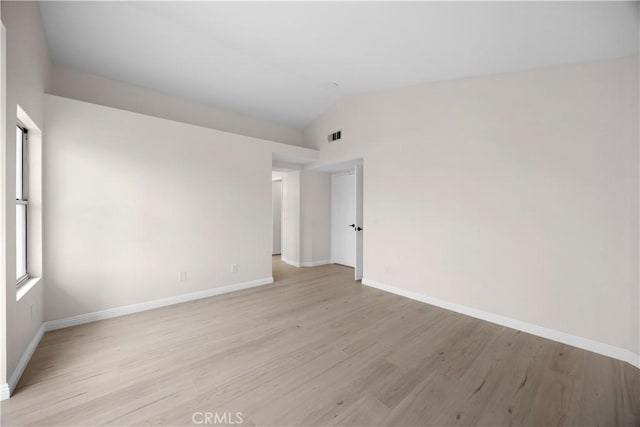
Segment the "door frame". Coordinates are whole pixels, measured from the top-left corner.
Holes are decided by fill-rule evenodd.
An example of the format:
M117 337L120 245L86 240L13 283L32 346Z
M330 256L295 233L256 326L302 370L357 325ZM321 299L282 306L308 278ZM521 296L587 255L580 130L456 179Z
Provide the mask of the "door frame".
M363 164L361 163L355 165L355 179L356 215L355 226L356 238L356 247L354 277L356 281L361 281L363 277L363 257L364 225L363 217L364 203L363 205L364 197L364 177Z
M354 233L355 229L356 215L356 190L355 167L348 170L336 172L331 174L331 220L330 239L331 251L330 258L332 263L349 267L355 269L356 263L356 237ZM347 245L347 258L335 257L338 254L337 249L343 249L336 240L337 236L333 232L340 234L344 233L348 236ZM351 205L351 210L350 214L339 219L334 217L336 210L343 202ZM336 185L344 191L346 189L345 185L349 188L350 196L337 200ZM347 181L339 183L335 180L342 180L347 178Z
M279 182L280 188L280 252L277 254L272 254L272 256L276 255L282 255L282 246L283 238L282 240L283 232L283 203L284 181L284 177L278 177L276 178L272 178L272 187L274 182ZM275 236L273 232L273 208L272 211L272 249L273 247L273 240ZM272 201L272 208L273 206L273 200ZM271 197L273 198L273 192ZM272 251L273 253L273 248Z
M356 220L356 230L359 226L360 229L356 238L356 252L354 272L354 279L359 282L364 276L364 233L365 229L364 218L364 158L356 158L350 160L314 167L313 169L331 173L336 173L345 172L349 170L354 170L356 177Z

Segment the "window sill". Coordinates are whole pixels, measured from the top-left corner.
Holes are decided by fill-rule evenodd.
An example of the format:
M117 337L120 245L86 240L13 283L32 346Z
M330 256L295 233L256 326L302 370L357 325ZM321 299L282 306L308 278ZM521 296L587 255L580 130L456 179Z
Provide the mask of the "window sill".
M34 278L30 278L18 287L16 295L16 301L18 301L23 297L34 287L41 281L41 277L32 277Z

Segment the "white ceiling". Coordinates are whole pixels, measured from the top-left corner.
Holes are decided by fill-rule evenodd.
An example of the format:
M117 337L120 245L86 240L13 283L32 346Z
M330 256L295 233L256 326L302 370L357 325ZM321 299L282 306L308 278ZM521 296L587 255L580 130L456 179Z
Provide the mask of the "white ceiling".
M624 56L638 53L638 2L600 2L393 3L377 2L277 3L151 2L41 2L40 6L53 62L188 99L302 129L342 96L428 82Z

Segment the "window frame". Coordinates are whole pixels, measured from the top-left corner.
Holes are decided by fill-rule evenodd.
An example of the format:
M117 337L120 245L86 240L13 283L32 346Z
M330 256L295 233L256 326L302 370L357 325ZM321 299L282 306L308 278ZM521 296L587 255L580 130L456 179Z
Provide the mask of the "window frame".
M25 274L16 278L16 286L19 287L28 281L30 277L28 270L28 219L29 215L28 178L28 129L23 123L18 120L15 126L22 132L22 154L21 158L22 168L21 172L22 178L22 196L20 199L16 193L16 206L21 205L25 205L24 236L25 246L24 248ZM17 249L18 230L16 225L16 259L19 255ZM16 163L17 165L18 158L16 156ZM16 180L18 178L16 170Z

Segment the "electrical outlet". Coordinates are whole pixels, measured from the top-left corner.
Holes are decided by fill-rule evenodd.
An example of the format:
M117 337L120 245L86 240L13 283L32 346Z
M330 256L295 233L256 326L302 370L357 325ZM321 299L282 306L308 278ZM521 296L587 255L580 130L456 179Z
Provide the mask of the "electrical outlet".
M231 264L231 272L233 273L237 273L239 269L239 268L238 264Z
M187 272L179 272L179 281L182 282L187 280Z

